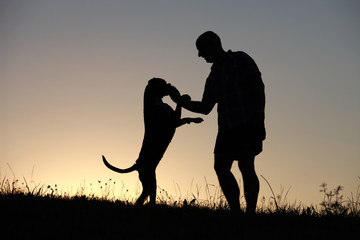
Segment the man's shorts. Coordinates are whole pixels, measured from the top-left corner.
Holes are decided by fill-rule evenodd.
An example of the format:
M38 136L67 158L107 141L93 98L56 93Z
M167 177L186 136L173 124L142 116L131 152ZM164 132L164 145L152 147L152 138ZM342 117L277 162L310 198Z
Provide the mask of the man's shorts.
M242 157L240 156L248 155L255 156L262 152L263 147L262 140L255 139L250 137L244 137L241 132L237 131L231 131L227 132L218 132L214 152L216 154L221 154L226 155L231 157L236 160Z

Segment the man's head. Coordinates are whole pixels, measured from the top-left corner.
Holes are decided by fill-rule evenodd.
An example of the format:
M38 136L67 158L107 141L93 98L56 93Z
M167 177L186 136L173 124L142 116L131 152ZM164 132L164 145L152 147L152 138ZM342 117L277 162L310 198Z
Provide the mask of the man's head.
M221 41L218 35L212 31L208 31L200 35L196 41L196 46L198 50L198 55L199 57L203 57L207 62L212 63L218 60L225 52L222 47Z

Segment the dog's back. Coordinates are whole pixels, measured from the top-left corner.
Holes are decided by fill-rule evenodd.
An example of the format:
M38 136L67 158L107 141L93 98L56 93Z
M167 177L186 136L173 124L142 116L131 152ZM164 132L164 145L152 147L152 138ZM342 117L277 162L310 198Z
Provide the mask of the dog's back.
M148 97L145 89L144 100L144 116L145 132L143 141L137 164L146 164L157 165L161 159L164 154L174 135L176 128L176 124L179 119L179 116L176 116L175 112L168 104L164 103L157 103L149 102L145 103Z

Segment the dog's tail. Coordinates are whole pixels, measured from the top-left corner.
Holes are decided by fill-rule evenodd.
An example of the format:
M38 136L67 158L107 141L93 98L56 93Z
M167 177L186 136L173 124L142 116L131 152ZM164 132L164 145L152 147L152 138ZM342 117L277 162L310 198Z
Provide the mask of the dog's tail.
M102 155L102 159L105 165L110 169L116 172L121 173L127 173L137 170L136 165L135 163L133 166L132 166L128 168L124 169L120 169L111 165L111 164L107 162L106 158Z

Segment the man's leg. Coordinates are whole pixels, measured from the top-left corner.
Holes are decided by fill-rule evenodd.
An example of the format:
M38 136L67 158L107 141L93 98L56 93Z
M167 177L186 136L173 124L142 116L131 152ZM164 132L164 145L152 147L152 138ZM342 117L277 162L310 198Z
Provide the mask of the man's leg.
M259 190L259 181L255 171L254 160L255 160L255 156L249 155L244 155L244 157L240 158L238 161L239 167L242 174L244 185L244 190L245 198L247 205L246 213L255 213L257 201Z
M221 154L215 154L215 163L214 167L219 180L220 185L225 196L227 200L231 210L236 212L240 210L240 204L239 200L240 194L239 188L235 178L231 172L231 168L233 161L234 160Z

